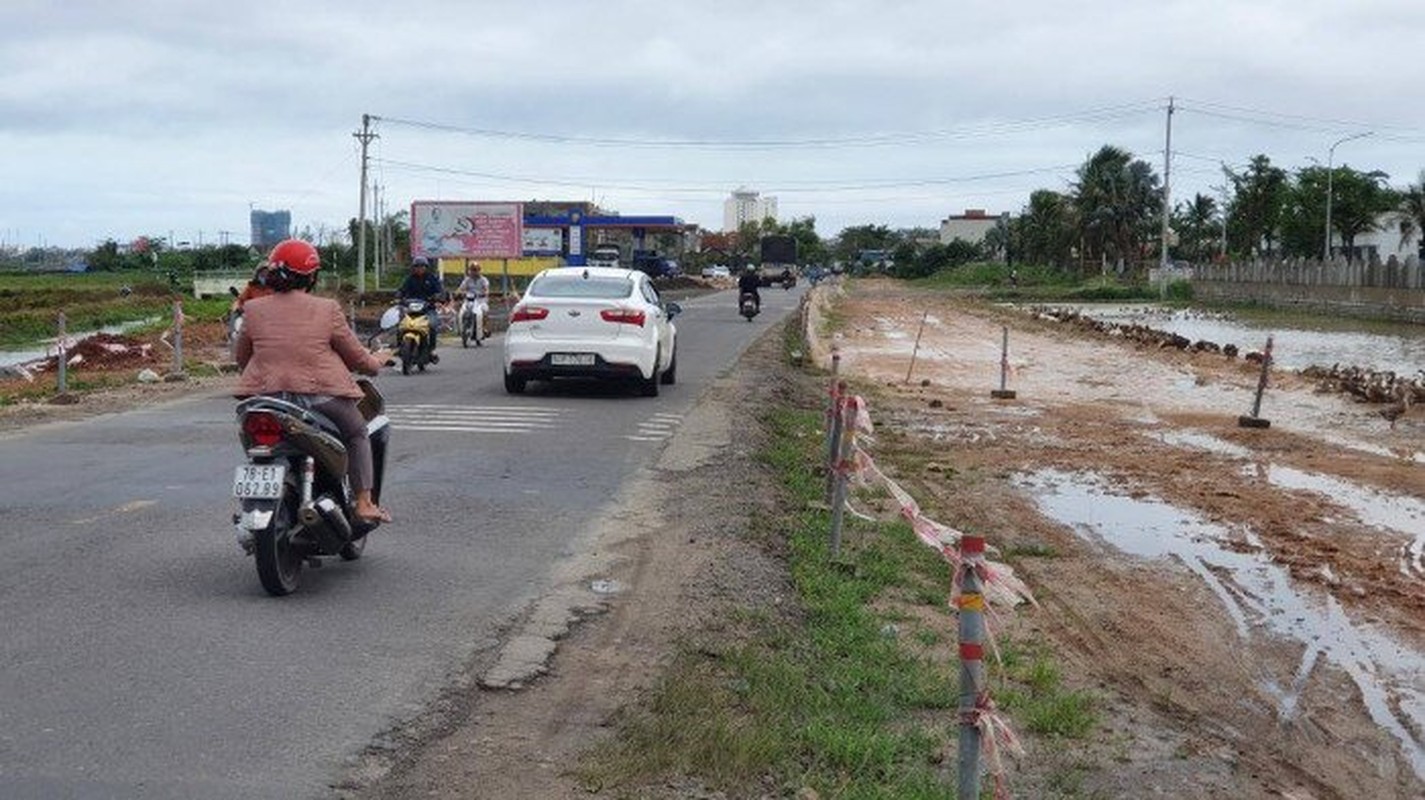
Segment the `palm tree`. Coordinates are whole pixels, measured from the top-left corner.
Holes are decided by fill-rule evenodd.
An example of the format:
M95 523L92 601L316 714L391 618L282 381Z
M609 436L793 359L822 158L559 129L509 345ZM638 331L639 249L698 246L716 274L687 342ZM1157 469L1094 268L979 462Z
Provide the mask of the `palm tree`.
M1149 164L1134 158L1128 151L1106 144L1082 165L1077 172L1078 181L1072 186L1087 257L1104 256L1119 262L1135 262L1143 258L1142 246L1151 236L1153 221L1162 202L1158 178Z

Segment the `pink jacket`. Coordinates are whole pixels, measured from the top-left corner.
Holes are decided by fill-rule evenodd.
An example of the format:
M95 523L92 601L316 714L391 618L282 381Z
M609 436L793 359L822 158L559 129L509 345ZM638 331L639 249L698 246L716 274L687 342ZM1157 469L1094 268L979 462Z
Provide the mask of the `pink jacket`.
M351 375L352 370L374 376L383 364L368 352L349 328L337 302L298 291L291 291L255 298L243 304L244 326L236 343L236 361L243 370L236 392L239 397L281 391L358 398L363 396Z

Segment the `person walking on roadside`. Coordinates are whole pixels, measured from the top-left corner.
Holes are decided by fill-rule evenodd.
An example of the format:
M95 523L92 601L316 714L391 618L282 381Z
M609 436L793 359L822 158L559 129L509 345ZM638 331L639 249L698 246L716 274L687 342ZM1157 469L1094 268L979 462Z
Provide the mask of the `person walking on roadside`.
M320 253L309 243L295 238L279 243L270 254L267 284L273 293L247 301L244 308L245 324L237 339L234 358L243 371L235 393L238 397L276 395L328 417L338 426L348 455L348 478L356 499L356 516L364 522L390 522L390 514L373 501L374 463L365 420L356 403L364 396L350 372L375 375L387 361L383 351L368 352L349 327L338 302L310 294L320 267Z

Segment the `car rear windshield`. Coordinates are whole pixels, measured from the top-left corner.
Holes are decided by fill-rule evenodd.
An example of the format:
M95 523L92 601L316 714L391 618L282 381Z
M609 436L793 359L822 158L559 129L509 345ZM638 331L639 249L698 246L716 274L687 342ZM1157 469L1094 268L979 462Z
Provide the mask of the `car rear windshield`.
M585 276L581 273L566 275L547 275L534 282L529 288L528 295L534 297L557 298L575 298L616 299L628 297L633 291L632 280L628 278L611 276Z

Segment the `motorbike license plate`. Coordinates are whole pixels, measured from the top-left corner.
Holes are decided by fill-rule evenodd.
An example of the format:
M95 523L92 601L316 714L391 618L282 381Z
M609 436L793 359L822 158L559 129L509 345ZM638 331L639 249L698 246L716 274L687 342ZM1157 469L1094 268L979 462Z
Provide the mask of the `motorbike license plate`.
M550 364L557 366L592 366L595 362L595 356L591 353L555 353L550 355Z
M281 496L284 482L286 466L278 464L250 464L236 467L233 486L233 497L241 499L276 499Z

